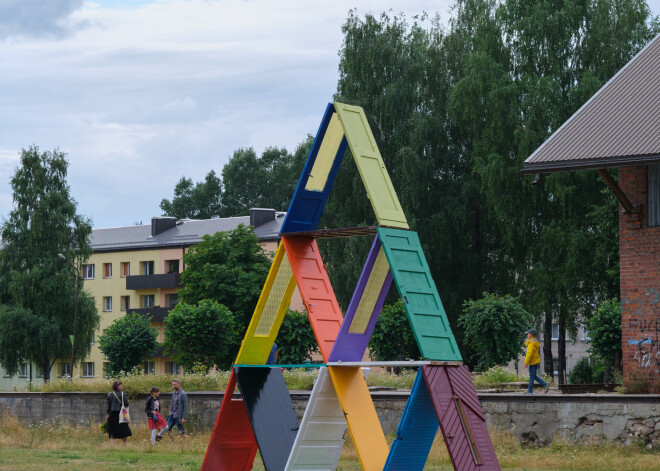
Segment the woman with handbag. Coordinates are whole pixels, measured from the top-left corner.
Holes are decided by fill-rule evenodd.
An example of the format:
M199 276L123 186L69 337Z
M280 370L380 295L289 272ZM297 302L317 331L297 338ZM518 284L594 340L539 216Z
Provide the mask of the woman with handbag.
M108 423L108 432L110 441L114 443L114 438L121 438L126 446L128 437L132 435L129 425L130 417L128 413L128 400L123 390L122 382L116 381L112 385L113 391L108 394L107 401L107 413L106 420Z

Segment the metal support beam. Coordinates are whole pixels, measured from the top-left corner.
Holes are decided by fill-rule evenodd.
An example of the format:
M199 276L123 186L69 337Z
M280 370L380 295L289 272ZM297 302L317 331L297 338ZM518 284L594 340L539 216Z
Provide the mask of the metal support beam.
M641 204L633 205L622 190L617 183L613 178L607 169L597 169L598 173L603 179L607 185L613 192L623 207L626 214L637 213L641 212Z

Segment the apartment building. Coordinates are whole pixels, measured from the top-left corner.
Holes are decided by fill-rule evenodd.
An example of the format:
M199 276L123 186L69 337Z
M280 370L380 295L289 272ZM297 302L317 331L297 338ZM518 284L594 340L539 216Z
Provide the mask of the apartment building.
M102 377L105 359L98 347L96 340L113 321L128 313L134 312L151 316L152 326L159 331L158 342L164 341L164 319L177 303L181 272L185 269L183 255L193 246L200 242L203 236L236 229L239 224L252 225L258 238L267 252L274 252L279 242L279 232L286 213L273 210L256 208L250 210L250 216L201 220L179 220L167 217L154 217L150 224L93 230L90 242L94 253L82 268L85 289L94 299L101 318L100 327L94 337L90 355L71 372L69 359L56 360L51 373L51 379L69 376L87 378ZM17 376L11 377L3 369L3 375L0 379L0 390L24 389L29 381L39 380L43 374L36 365L25 364ZM163 356L162 350L142 366L145 372L178 374L182 371L172 358ZM302 309L302 301L296 289L292 302L292 309Z

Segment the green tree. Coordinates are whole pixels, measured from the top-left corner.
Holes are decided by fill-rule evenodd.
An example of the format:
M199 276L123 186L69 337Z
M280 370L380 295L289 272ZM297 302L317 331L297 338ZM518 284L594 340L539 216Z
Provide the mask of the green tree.
M234 317L236 331L241 338L247 329L271 264L271 260L263 249L252 227L240 224L234 231L218 232L213 235L205 235L200 243L190 249L184 256L185 269L181 276L181 288L179 292L179 301L195 306L205 300L211 300L228 307Z
M33 361L42 368L45 382L50 381L50 371L57 358L70 361L72 344L70 338L74 330L74 315L76 299L76 268L79 272L92 251L88 241L92 229L89 220L77 214L75 201L71 198L69 186L66 180L68 164L65 154L57 150L41 153L36 145L21 151L20 164L11 180L14 207L1 227L3 247L0 253L0 356L0 362L11 374L16 373L22 362ZM80 361L89 354L92 337L99 324L99 316L92 300L80 286L75 333L75 361Z
M622 356L621 306L617 299L613 299L602 302L593 316L587 323L589 331L590 345L589 352L593 354L598 358L602 359L605 365L604 383L610 383L612 368L619 369Z
M368 346L371 352L371 356L374 360L381 361L390 361L412 359L418 360L421 355L419 351L418 346L408 320L401 299L394 304L390 305L385 305L377 321Z
M220 216L222 207L221 203L222 185L220 178L218 178L212 169L206 176L204 182L197 182L195 185L190 178L182 177L174 188L174 195L172 200L163 199L159 205L165 216L175 217L178 219L207 219Z
M464 337L464 344L469 350L469 364L479 371L484 371L495 366L505 365L510 361L516 359L521 352L525 333L530 327L534 317L526 311L517 298L508 295L500 296L489 293L483 293L483 297L477 300L469 300L464 303L463 313L459 319L458 324Z
M181 364L186 370L191 370L197 365L203 365L207 371L215 365L222 369L230 369L234 356L240 340L236 334L233 315L226 306L210 300L202 300L196 306L185 303L178 303L165 319L165 342L166 352L170 352L177 363Z
M100 350L108 360L108 364L106 368L106 374L115 377L119 376L122 372L129 372L153 356L158 344L156 339L158 334L156 329L150 327L150 318L135 313L131 313L117 319L105 330L105 334L99 337L98 341Z
M301 364L311 360L311 355L318 350L318 345L309 321L307 314L299 311L287 310L277 337L276 341L278 348L278 362L284 364Z
M223 217L246 215L251 207L272 208L278 210L284 210L288 207L307 156L313 142L312 137L308 136L305 141L298 145L293 155L284 148L268 147L259 158L253 148L241 149L236 150L230 160L222 169L222 176L224 184L223 199Z

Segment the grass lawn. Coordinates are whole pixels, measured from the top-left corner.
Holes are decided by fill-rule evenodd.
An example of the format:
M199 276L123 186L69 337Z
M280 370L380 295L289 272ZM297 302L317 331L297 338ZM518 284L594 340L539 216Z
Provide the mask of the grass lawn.
M64 426L54 427L48 424L38 424L34 426L23 426L10 416L0 417L0 471L46 470L51 471L87 471L94 468L109 471L140 470L146 471L199 470L203 459L210 435L209 431L194 433L184 438L174 436L172 440L166 438L153 447L149 440L149 432L145 423L132 426L133 434L126 447L119 442L112 444L94 427L74 427ZM623 447L613 445L579 446L558 440L551 446L544 448L522 448L508 432L492 433L497 454L503 469L514 470L564 470L633 471L660 470L660 452L650 451L637 446ZM440 435L433 446L426 469L431 470L452 470L451 464ZM349 437L338 470L361 470L358 460ZM256 457L254 470L264 470L261 460Z

